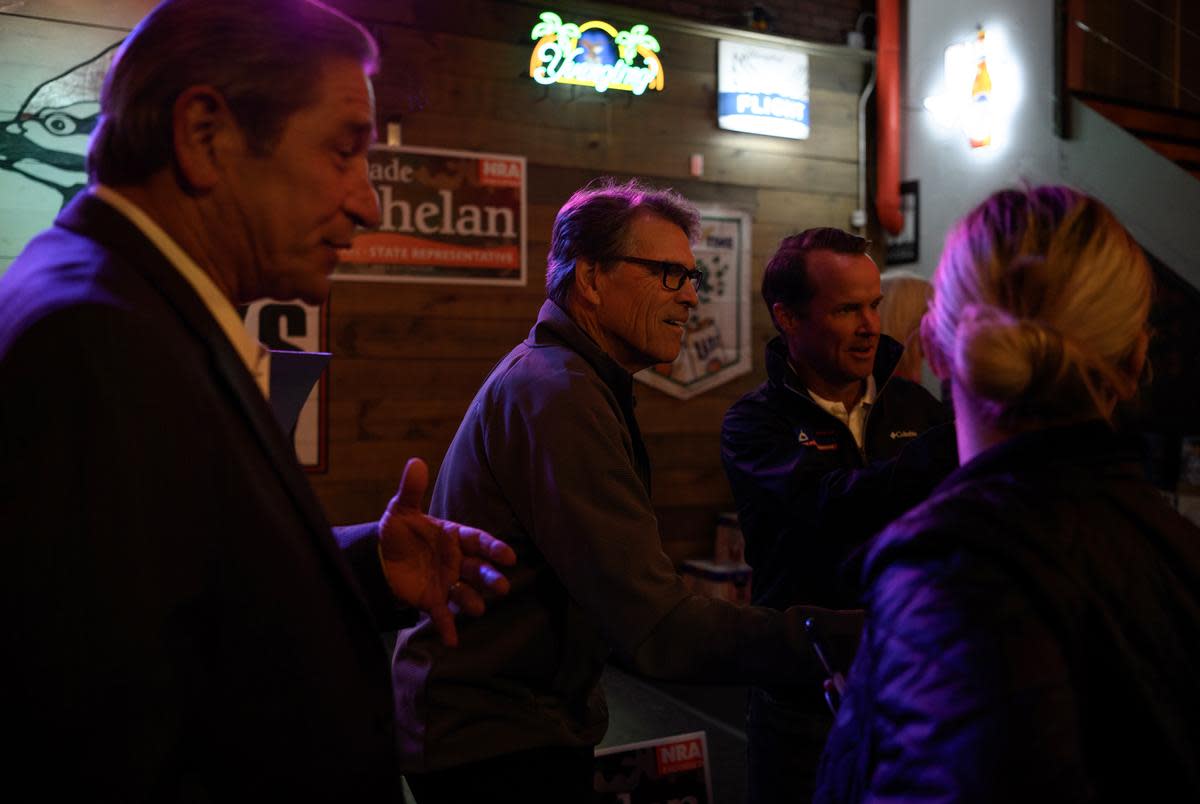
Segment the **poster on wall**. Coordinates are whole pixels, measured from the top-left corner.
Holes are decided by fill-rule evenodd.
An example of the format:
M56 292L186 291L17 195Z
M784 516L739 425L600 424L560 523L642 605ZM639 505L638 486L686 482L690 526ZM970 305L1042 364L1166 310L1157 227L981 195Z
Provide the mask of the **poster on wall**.
M807 139L810 134L809 102L810 98L808 54L794 50L721 40L718 44L718 126L722 129L795 139Z
M418 282L523 285L526 281L526 159L520 156L409 147L373 146L369 153L369 172L380 202L381 224L377 229L356 235L349 249L344 250L333 278L354 281Z
M750 216L746 212L725 207L701 205L701 236L693 248L698 269L705 275L699 291L700 303L691 313L685 329L680 355L673 363L656 366L635 375L640 381L680 399L688 399L749 372L752 362L750 343Z
M284 301L265 299L252 303L245 308L244 322L248 332L267 348L273 351L327 352L328 302L319 306L307 304L298 300ZM327 447L328 373L324 372L312 390L300 410L292 435L292 439L298 461L305 470L314 473L327 472ZM272 385L274 388L278 366L272 361Z
M885 232L886 248L886 265L891 266L919 262L919 208L919 182L915 180L902 182L900 186L900 207L903 218L903 228L896 236Z
M0 16L0 50L4 55L4 69L0 74L0 221L0 270L1 274L33 236L49 226L63 206L87 185L85 162L88 138L98 119L100 86L124 33L110 28L101 29L50 20Z

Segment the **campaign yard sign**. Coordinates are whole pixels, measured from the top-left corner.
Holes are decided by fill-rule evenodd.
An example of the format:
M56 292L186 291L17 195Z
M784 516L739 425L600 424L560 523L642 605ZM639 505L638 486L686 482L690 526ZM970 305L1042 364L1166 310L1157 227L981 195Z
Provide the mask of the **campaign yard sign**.
M526 159L522 156L391 146L373 146L369 153L369 174L379 200L382 224L376 229L358 234L343 252L334 279L357 281L391 281L521 285L526 283Z
M599 749L595 753L593 804L712 804L712 794L705 732L695 732L631 744Z

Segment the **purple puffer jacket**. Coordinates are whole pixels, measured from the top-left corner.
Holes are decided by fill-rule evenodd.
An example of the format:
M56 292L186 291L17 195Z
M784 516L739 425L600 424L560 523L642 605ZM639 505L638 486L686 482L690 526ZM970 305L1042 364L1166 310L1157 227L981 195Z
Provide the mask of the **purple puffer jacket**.
M1021 435L976 457L945 480L932 497L880 534L866 555L862 572L868 615L848 690L822 760L816 802L1200 801L1200 530L1171 510L1143 477L1136 460L1102 422Z

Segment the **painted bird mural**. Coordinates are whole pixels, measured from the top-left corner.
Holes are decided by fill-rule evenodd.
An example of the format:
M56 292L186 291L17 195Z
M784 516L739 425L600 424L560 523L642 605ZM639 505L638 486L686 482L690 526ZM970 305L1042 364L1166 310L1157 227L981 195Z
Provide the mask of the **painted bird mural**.
M63 198L63 205L86 186L85 160L89 136L99 120L99 96L104 77L119 46L119 41L91 59L37 86L25 101L13 119L0 122L0 169L11 171L59 191Z

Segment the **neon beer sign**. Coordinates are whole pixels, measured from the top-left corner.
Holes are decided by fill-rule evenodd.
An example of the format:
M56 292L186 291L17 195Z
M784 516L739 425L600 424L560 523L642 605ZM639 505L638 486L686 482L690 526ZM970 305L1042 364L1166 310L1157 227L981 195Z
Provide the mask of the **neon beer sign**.
M1020 82L1003 36L994 29L986 32L981 27L971 39L948 46L944 53L943 84L941 94L926 97L923 104L936 122L947 129L960 129L972 149L988 149L1004 139L1015 108Z
M640 96L648 89L661 91L663 87L663 69L657 54L661 49L657 39L649 34L648 25L632 25L629 30L618 30L607 22L592 20L582 24L564 23L559 15L545 11L531 31L531 39L536 40L530 61L530 75L538 84L549 85L557 83L591 87L601 93L611 90L628 91Z

